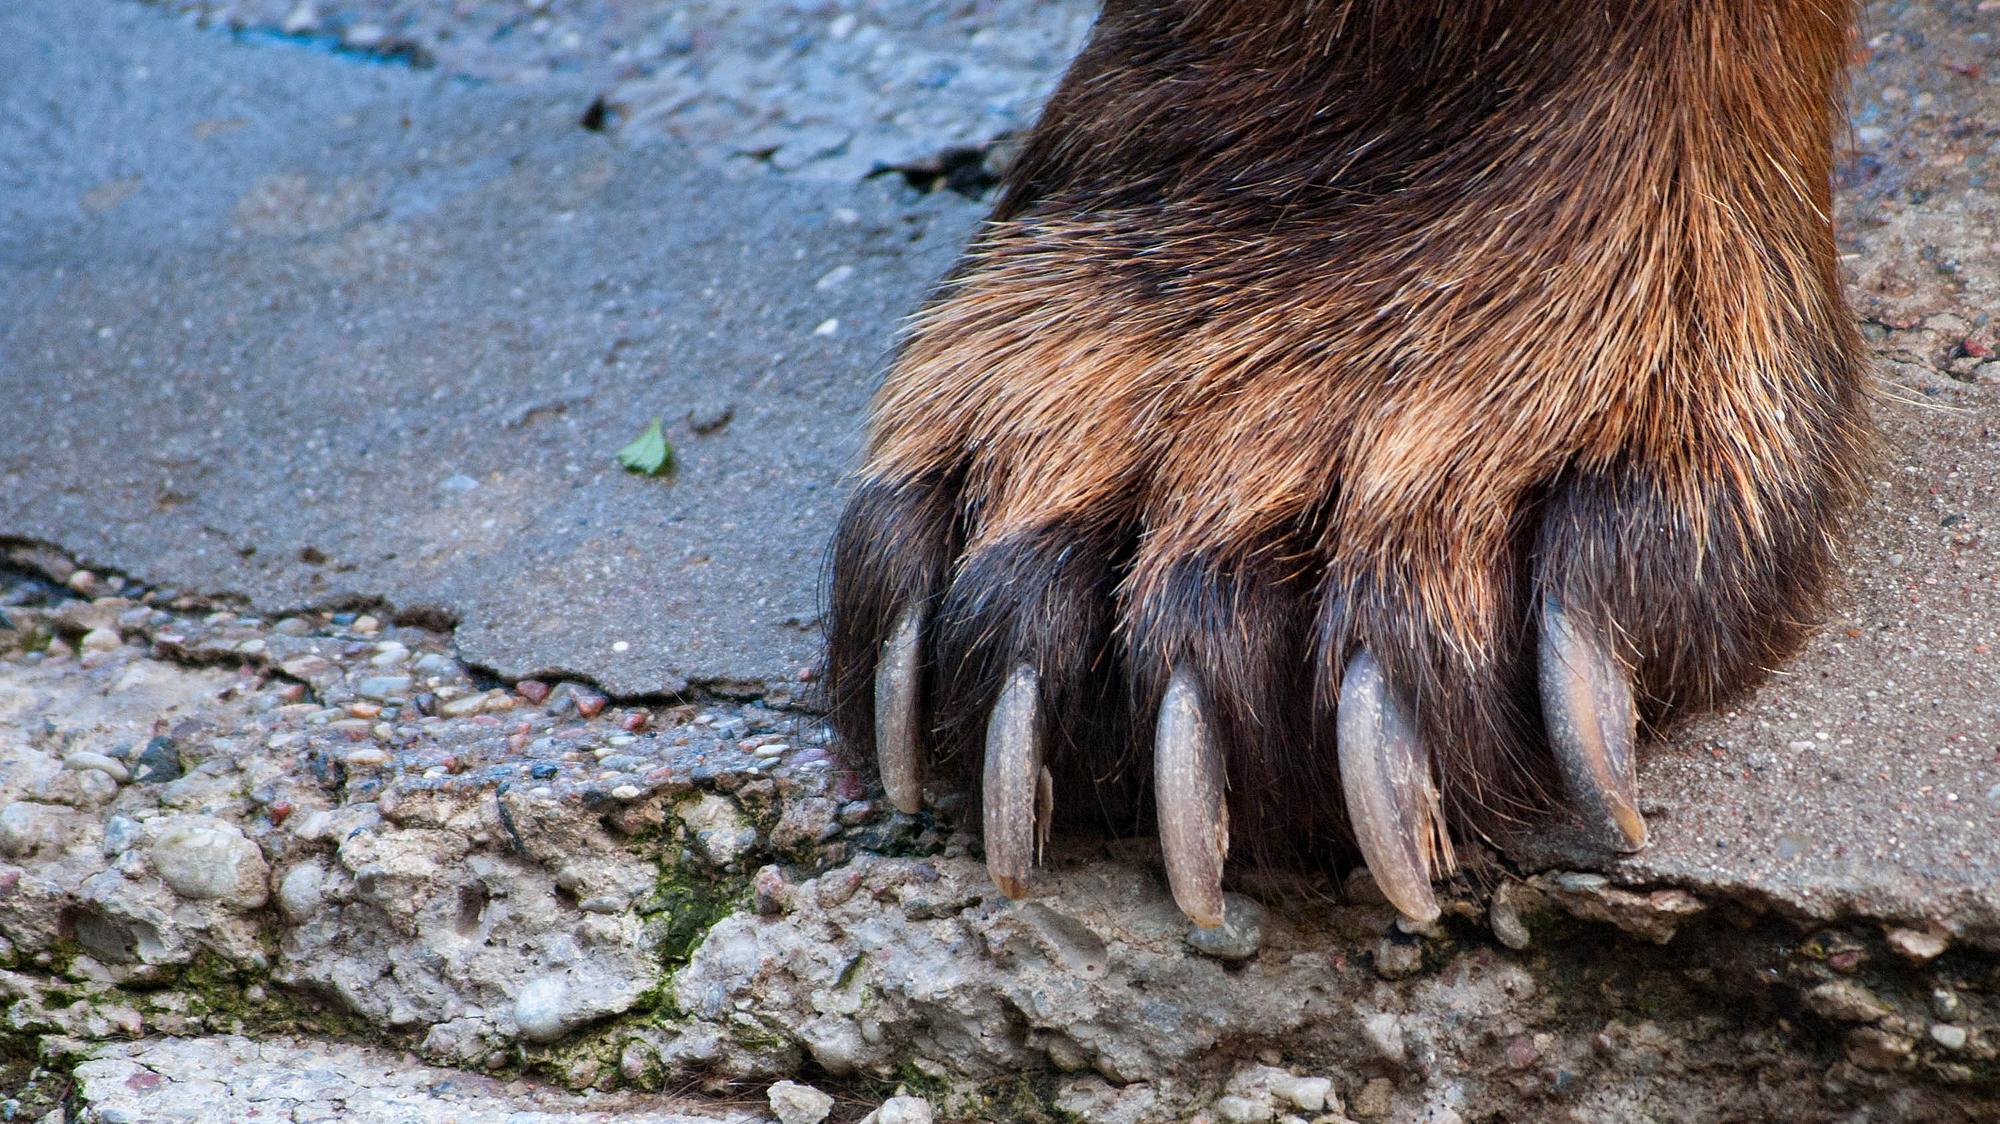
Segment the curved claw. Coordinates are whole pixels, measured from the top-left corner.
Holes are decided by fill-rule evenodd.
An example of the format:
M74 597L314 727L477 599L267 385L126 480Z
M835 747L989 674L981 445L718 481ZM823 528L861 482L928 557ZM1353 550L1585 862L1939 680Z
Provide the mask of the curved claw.
M1200 928L1212 928L1224 923L1224 906L1222 890L1223 863L1228 849L1227 809L1224 800L1224 769L1219 745L1205 715L1199 689L1186 671L1173 673L1158 713L1155 752L1155 791L1158 826L1169 881L1176 904Z
M1028 878L1038 856L1052 810L1052 784L1044 767L1038 675L1032 667L1022 664L1011 673L992 710L987 729L983 777L983 823L988 872L1007 897L1018 898L1026 894Z
M1634 752L1636 717L1629 675L1593 631L1579 626L1552 593L1542 599L1539 656L1539 682L1545 724L1566 789L1579 808L1616 833L1622 850L1639 851L1648 841L1647 827L1637 805L1636 762Z
M914 814L922 808L922 776L918 730L921 617L920 607L913 603L904 609L881 650L877 666L874 697L877 762L882 784L892 805L904 813Z
M1355 652L1344 672L1336 716L1339 768L1348 814L1365 861L1385 896L1402 914L1419 923L1435 920L1441 912L1431 887L1433 873L1454 865L1427 754L1416 732L1392 696L1379 664L1366 649Z

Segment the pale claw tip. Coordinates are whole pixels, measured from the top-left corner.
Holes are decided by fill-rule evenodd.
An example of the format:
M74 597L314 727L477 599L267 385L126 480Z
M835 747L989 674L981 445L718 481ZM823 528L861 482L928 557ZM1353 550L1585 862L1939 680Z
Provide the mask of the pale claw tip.
M914 603L903 610L888 638L884 641L878 662L875 687L877 762L885 793L894 808L913 815L923 808L922 775L918 727L920 672L921 612Z

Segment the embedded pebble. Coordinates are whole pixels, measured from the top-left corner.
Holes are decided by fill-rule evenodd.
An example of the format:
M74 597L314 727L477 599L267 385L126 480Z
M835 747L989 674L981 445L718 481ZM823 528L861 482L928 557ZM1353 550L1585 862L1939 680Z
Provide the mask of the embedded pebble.
M168 736L155 736L149 740L132 764L131 776L140 782L162 783L179 779L183 774L183 766L177 744Z
M831 1096L811 1086L786 1080L775 1083L768 1088L767 1098L770 1109L781 1124L818 1124L831 1113L835 1101Z
M554 976L544 976L530 981L515 998L514 1019L524 1038L536 1042L548 1042L559 1038L568 1029L569 1003L568 986L564 979Z
M1829 1020L1845 1022L1874 1022L1890 1014L1888 1006L1866 988L1853 980L1841 979L1821 984L1805 992L1804 1001L1811 1010Z
M279 907L288 918L296 922L303 921L317 914L322 900L325 872L317 863L309 862L293 867L279 883L277 897Z
M63 809L51 805L24 801L17 801L0 808L0 853L12 857L23 857L45 847L52 847L62 842L67 815Z
M1521 916L1519 905L1519 892L1513 882L1503 882L1496 890L1489 906L1489 925L1497 940L1505 947L1518 951L1527 949L1532 944L1532 937Z
M108 856L116 855L132 847L139 839L141 832L140 825L131 818L121 815L112 815L105 823L102 845L102 852Z
M1352 1102L1352 1116L1368 1119L1387 1116L1392 1107L1395 1089L1394 1083L1387 1079L1378 1077L1368 1080Z
M1416 941L1389 935L1378 942L1373 956L1375 972L1384 979L1393 980L1406 978L1419 972L1422 967L1422 949Z
M1274 1118L1275 1112L1271 1104L1240 1096L1227 1095L1216 1099L1213 1107L1218 1119L1227 1124L1269 1124Z
M1224 919L1222 924L1208 929L1191 925L1184 939L1188 946L1206 955L1225 960L1243 960L1255 956L1261 947L1261 925L1264 909L1251 899L1232 893L1224 895Z
M1270 1077L1268 1087L1274 1096L1305 1112L1317 1113L1326 1108L1332 1089L1332 1081L1324 1077L1303 1077L1281 1072Z
M343 759L348 766L361 768L376 767L387 763L390 759L389 754L382 750L373 748L363 748L349 751Z
M156 838L149 852L152 865L163 881L182 897L199 900L221 899L241 908L254 908L266 902L268 867L258 847L235 826L209 817L191 817L167 827Z
M933 1124L934 1114L929 1102L920 1097L901 1095L890 1098L862 1120L861 1124Z
M379 702L402 696L407 695L412 685L412 678L406 675L394 675L392 676L373 676L361 679L355 686L356 693Z
M1885 940L1896 953L1913 964L1922 964L1931 961L1947 950L1950 944L1949 935L1937 927L1920 930L1904 928L1893 928L1886 933Z
M1934 1024L1929 1031L1930 1037L1945 1050L1956 1051L1965 1047L1969 1036L1967 1031L1964 1027L1948 1024Z
M1402 1020L1393 1012L1379 1012L1365 1017L1362 1026L1364 1037L1384 1061L1400 1066L1405 1062L1407 1053Z
M81 640L81 648L86 651L106 652L116 650L122 646L122 638L114 628L94 628L85 633Z

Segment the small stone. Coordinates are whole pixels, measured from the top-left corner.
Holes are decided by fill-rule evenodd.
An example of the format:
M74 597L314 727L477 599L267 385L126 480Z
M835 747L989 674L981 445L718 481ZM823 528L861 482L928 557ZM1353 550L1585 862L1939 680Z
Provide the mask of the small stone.
M603 710L608 701L607 697L594 691L586 690L578 690L572 696L579 715L587 719L594 717Z
M550 685L546 682L534 679L519 680L515 685L515 691L523 698L533 705L540 705L547 700L551 690Z
M371 747L352 750L342 758L347 766L357 768L369 768L381 766L389 762L390 758L389 754L383 750Z
M1505 947L1518 951L1530 948L1532 937L1521 916L1519 904L1520 893L1513 882L1505 881L1497 888L1489 907L1489 925L1497 940Z
M818 1124L831 1113L834 1103L831 1096L811 1086L784 1080L770 1086L767 1092L768 1105L780 1124Z
M63 826L66 813L52 805L23 801L17 801L0 808L0 855L23 857L41 849L54 846L62 842L64 833Z
M1891 1034L1873 1027L1862 1027L1849 1032L1846 1043L1846 1053L1849 1061L1862 1069L1889 1071L1902 1069L1912 1061L1915 1043L1900 1035Z
M516 1024L524 1038L536 1042L549 1042L561 1037L568 1027L568 987L563 977L545 976L530 981L516 997L514 1015Z
M278 620L273 627L273 631L281 635L292 637L300 637L309 634L313 629L313 623L301 617L289 616Z
M131 777L139 782L150 783L162 783L179 779L184 773L177 745L170 737L156 736L151 738L133 761L130 769Z
M106 856L114 856L132 847L138 842L140 835L140 826L134 819L121 815L114 815L105 821L102 851Z
M1378 1012L1363 1020L1362 1030L1365 1038L1383 1060L1399 1067L1406 1061L1407 1051L1401 1018L1392 1012Z
M1289 1074L1279 1074L1271 1077L1268 1086L1273 1096L1305 1112L1318 1114L1327 1106L1332 1090L1332 1080L1322 1077L1302 1077Z
M130 776L128 769L122 762L104 754L88 751L79 751L68 754L64 759L64 767L77 770L93 769L108 775L114 780L122 783L128 780Z
M1934 959L1946 951L1950 943L1949 935L1939 928L1932 927L1922 930L1896 928L1889 930L1884 938L1892 950L1912 964L1924 964Z
M1394 1084L1386 1078L1375 1078L1368 1081L1355 1097L1351 1106L1352 1115L1365 1119L1386 1117L1390 1112L1393 1104Z
M1929 996L1929 1005L1933 1015L1941 1019L1950 1020L1958 1018L1964 1011L1964 1001L1950 988L1938 987L1932 990Z
M94 572L84 569L76 569L64 583L75 592L88 595L94 591L98 584L98 577Z
M695 433L703 435L712 433L727 425L733 419L734 413L733 405L726 403L697 406L690 410L687 417L689 426Z
M1940 1023L1931 1026L1929 1032L1931 1038L1941 1047L1950 1051L1957 1051L1964 1048L1968 1040L1968 1032L1964 1027Z
M627 784L618 786L612 789L610 795L615 799L628 801L636 799L642 795L642 790L635 786Z
M451 718L466 717L478 713L484 708L486 701L484 694L475 694L451 699L441 703L438 709L442 717Z
M1416 941L1388 936L1382 939L1376 947L1373 959L1376 973L1384 979L1394 980L1406 978L1419 972L1422 967L1422 950Z
M1214 1103L1214 1110L1218 1119L1226 1124L1268 1124L1275 1118L1275 1112L1271 1104L1240 1096L1229 1095L1218 1098Z
M412 685L412 677L405 675L364 677L355 684L355 691L362 696L378 701L385 701L406 696Z
M745 822L732 801L713 793L705 793L676 805L675 814L711 860L721 865L735 861L756 844L757 830Z
M182 897L198 900L220 899L242 908L256 908L268 900L268 868L258 847L233 825L205 816L192 817L168 827L158 835L150 850L151 864L164 882Z
M379 631L382 623L374 616L365 614L356 618L351 625L352 631L362 634L372 634Z
M291 869L279 883L277 897L279 908L293 922L303 922L317 913L322 902L325 872L317 863L307 862Z
M116 650L122 646L122 639L116 629L106 628L94 628L85 633L81 640L81 649L87 652L106 652Z
M784 912L790 895L782 872L775 866L767 865L758 870L753 881L753 907L762 916L774 916Z
M619 896L601 895L583 899L579 904L579 909L586 912L609 915L623 912L626 905L625 899Z
M316 655L302 655L282 662L279 669L288 677L309 682L325 677L334 670L331 662L323 657Z
M1191 926L1184 939L1188 946L1203 954L1224 960L1244 960L1255 956L1261 947L1261 924L1263 909L1256 902L1236 894L1224 894L1224 923L1209 929Z
M930 1105L924 1098L900 1094L889 1099L863 1120L872 1121L876 1124L933 1124L934 1114Z
M1890 1009L1867 989L1855 981L1842 979L1821 984L1806 992L1804 999L1807 1006L1822 1017L1838 1022L1875 1022L1888 1015Z

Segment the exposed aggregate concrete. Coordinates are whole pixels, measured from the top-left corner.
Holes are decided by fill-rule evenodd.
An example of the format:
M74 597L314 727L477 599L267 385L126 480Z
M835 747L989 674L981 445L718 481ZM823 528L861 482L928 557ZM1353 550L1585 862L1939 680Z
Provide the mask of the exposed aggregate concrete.
M456 660L447 634L355 613L246 616L82 574L88 598L15 577L0 645L0 1037L20 1082L35 1059L73 1073L104 1119L172 1119L224 1055L280 1074L299 1053L405 1067L330 1041L385 1044L423 1061L493 1076L498 1106L518 1080L631 1096L680 1092L723 1098L670 1109L760 1120L755 1093L774 1081L808 1080L841 1096L835 1119L854 1119L902 1087L945 1119L1480 1120L1531 1109L1540 1119L1707 1119L1856 1111L1871 1119L1971 1119L2000 1108L2000 960L1941 929L1917 930L1855 916L1805 927L1738 902L1579 872L1476 863L1438 926L1408 932L1362 875L1345 884L1269 881L1232 900L1247 946L1206 948L1170 902L1151 840L1060 843L1029 900L1002 898L949 815L896 814L827 754L817 720L751 703L619 704L574 683L484 681ZM140 1069L179 1077L117 1086ZM229 1096L264 1096L246 1075Z

